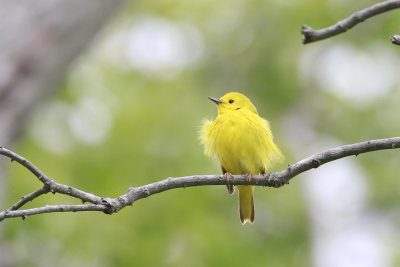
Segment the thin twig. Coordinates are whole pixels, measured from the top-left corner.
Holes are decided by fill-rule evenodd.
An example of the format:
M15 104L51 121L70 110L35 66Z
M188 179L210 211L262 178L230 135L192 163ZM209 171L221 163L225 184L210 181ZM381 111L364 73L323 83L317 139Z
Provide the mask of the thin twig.
M228 181L221 175L197 175L173 178L170 178L153 183L134 188L130 188L127 193L116 198L103 198L66 185L59 184L50 179L49 184L53 193L59 193L66 194L79 199L93 203L85 205L60 205L21 210L12 210L10 209L0 212L0 222L6 218L19 217L51 212L101 211L107 214L115 213L138 200L158 193L177 188L184 188L193 186L212 185L225 185L228 183L234 185L253 185L273 187L280 187L289 183L289 180L298 175L311 169L316 168L326 163L345 157L374 151L400 148L400 137L373 140L336 147L314 155L288 166L285 170L264 175L254 175L252 180L249 181L247 175L235 175ZM15 153L0 147L0 153L13 159L17 156L20 157ZM23 166L35 167L40 175L41 171L26 159ZM19 206L20 201L13 206ZM35 199L30 196L30 200Z
M21 200L16 203L7 210L17 210L30 201L31 201L36 198L43 194L45 194L49 191L48 190L46 186L44 186L39 189L27 195L22 197Z
M89 211L105 211L106 207L101 205L89 204L85 205L48 205L43 207L21 210L15 210L11 211L7 210L1 212L0 220L2 220L6 218L21 217L23 219L31 215L35 215L44 213L61 212L66 212Z
M14 152L3 147L0 147L0 154L1 154L10 158L12 162L13 161L16 161L33 173L43 184L46 184L51 183L51 179L46 176L41 170L31 163L28 160Z
M367 8L358 11L354 13L350 16L343 20L329 27L317 30L312 29L311 27L304 25L302 27L303 40L303 44L307 44L313 42L331 37L344 32L350 29L359 23L369 18L374 16L400 7L400 0L391 0L375 4Z
M102 203L102 198L90 193L88 193L76 188L58 183L44 174L41 170L29 161L23 157L14 152L3 147L0 147L0 154L9 157L12 161L16 161L29 170L43 183L45 188L46 188L46 192L59 193L71 196L79 199L85 202L89 202L95 204ZM31 199L27 201L31 201Z

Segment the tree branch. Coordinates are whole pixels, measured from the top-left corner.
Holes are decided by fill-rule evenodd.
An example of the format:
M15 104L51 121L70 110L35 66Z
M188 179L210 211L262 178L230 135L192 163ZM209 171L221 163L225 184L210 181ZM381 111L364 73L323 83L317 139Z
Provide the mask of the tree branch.
M22 197L20 201L19 201L9 208L9 210L17 210L24 205L29 202L43 194L47 193L48 191L47 187L45 186L43 186L43 187L27 195Z
M358 11L354 13L350 16L343 20L329 27L317 30L315 30L308 26L304 25L302 27L303 40L303 44L307 44L313 42L328 38L347 31L359 23L369 18L382 13L389 11L393 9L400 8L400 0L391 0L378 3L373 5L367 8Z
M89 205L53 205L49 206L49 205L43 207L35 208L24 210L17 210L11 211L7 210L3 211L4 215L2 219L6 218L17 217L22 217L20 218L25 219L30 215L35 215L44 213L61 212L66 212L89 211L104 211L105 209L104 207L97 205L91 204L87 204Z
M198 175L170 178L138 187L133 187L128 189L127 193L115 198L103 198L66 185L60 184L49 178L33 164L24 158L13 152L5 148L0 147L0 154L8 157L18 162L32 172L45 186L32 193L25 196L10 208L0 212L0 222L6 218L21 217L24 219L28 216L44 213L57 212L100 211L109 214L115 213L138 200L158 193L177 188L184 188L193 186L212 185L224 185L228 184L237 185L250 185L274 187L280 187L289 183L289 180L298 175L311 169L316 168L326 163L345 157L374 151L400 148L400 137L373 140L336 147L314 155L288 166L284 171L269 173L265 175L254 175L252 180L249 181L247 175L235 175L228 181L221 175ZM48 192L65 194L91 204L73 205L54 205L22 210L17 210L28 202Z

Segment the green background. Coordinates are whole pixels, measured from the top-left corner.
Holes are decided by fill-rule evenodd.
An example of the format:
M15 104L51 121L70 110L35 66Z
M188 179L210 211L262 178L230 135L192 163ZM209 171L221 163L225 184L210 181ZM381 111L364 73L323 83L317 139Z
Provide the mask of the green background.
M49 97L29 116L29 125L14 150L31 161L50 177L59 182L105 197L116 197L125 193L130 186L139 186L171 177L199 174L218 174L220 170L217 161L206 157L198 140L198 134L202 119L216 117L216 107L206 96L219 97L230 91L239 91L247 95L257 107L260 114L270 121L276 142L286 156L285 161L273 169L282 170L288 164L330 147L329 142L319 146L315 140L335 140L334 145L344 144L399 135L399 91L399 48L391 44L388 38L399 30L400 19L394 12L375 17L334 38L304 46L301 42L300 27L304 24L317 28L328 26L373 2L319 1L139 1L126 4L87 49L72 65L57 94ZM5 238L17 266L317 266L313 244L313 232L303 175L299 175L287 186L277 189L260 187L255 190L256 219L254 224L241 225L238 217L237 195L229 196L224 185L171 190L142 200L112 216L94 212L44 214L21 219L4 220ZM364 200L365 212L388 223L379 225L380 229L391 229L390 235L399 236L400 217L398 211L400 187L398 150L365 154L352 161L365 173L363 177L369 188L369 196ZM184 48L178 49L175 57L182 57L185 63L180 65L174 61L147 68L134 67L125 53L131 41L129 35L147 20L173 28ZM354 82L368 78L373 81L383 75L379 66L388 65L392 72L392 83L365 101L366 90L350 96L324 88L332 85L330 79L323 80L323 68L332 63L334 73L336 63L323 59L336 47L351 47L349 57L344 63L355 62L349 70L362 74L361 78L354 75ZM8 163L8 205L41 186L35 177L17 163ZM32 207L49 204L80 204L69 197L49 194L25 206ZM387 256L390 267L400 263L397 243L388 241L394 251ZM377 68L368 73L369 62ZM392 59L397 65L384 60Z

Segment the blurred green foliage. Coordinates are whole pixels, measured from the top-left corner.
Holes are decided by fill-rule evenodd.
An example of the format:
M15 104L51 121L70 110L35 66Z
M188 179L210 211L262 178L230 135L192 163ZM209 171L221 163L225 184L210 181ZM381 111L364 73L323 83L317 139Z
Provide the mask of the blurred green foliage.
M198 174L214 174L220 172L218 163L205 157L198 141L198 133L202 118L215 118L217 109L206 96L218 97L229 91L238 90L249 96L258 108L260 114L271 122L276 141L286 155L286 161L274 169L283 169L285 165L298 159L292 159L285 140L284 125L285 117L298 109L307 109L312 116L316 131L334 137L343 144L398 135L399 130L397 101L399 94L395 88L372 105L359 108L331 93L324 91L315 83L304 84L298 67L301 55L314 49L320 51L335 42L348 42L361 50L371 42L382 39L389 46L388 36L398 29L399 18L390 13L367 21L343 35L304 47L301 43L300 27L304 24L317 28L327 26L374 2L294 1L135 1L126 5L85 53L71 67L71 73L67 74L58 94L40 106L45 107L54 101L65 103L73 110L84 97L105 103L113 121L104 139L94 145L83 142L67 129L66 134L72 145L62 152L55 152L38 143L31 131L27 131L14 150L29 159L57 182L70 185L101 196L114 197L122 194L131 186L138 186L170 177ZM225 187L202 187L172 190L142 200L112 216L93 212L61 214L45 214L31 217L24 221L13 219L4 221L6 240L15 254L17 266L307 266L311 265L308 212L301 187L301 177L297 177L291 184L280 189L257 188L255 194L256 219L254 224L242 226L238 218L237 195L229 196ZM102 56L102 44L122 28L130 27L142 16L159 17L171 22L189 24L201 35L203 48L201 59L169 78L161 78L156 75L146 75L132 68L119 68ZM399 203L398 152L385 151L358 157L368 176L373 198L370 204L378 209L392 209ZM17 163L10 163L8 171L8 203L12 204L23 195L37 189L41 184ZM50 204L79 203L67 197L49 194L29 203L28 207ZM69 125L65 114L65 124Z

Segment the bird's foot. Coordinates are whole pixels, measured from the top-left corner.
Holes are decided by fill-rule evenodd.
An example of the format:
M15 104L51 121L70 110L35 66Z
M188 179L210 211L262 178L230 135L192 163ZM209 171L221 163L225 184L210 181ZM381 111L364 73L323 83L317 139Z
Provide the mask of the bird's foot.
M227 182L227 187L229 194L233 194L234 192L234 185L232 185L229 183L231 178L232 179L233 179L233 175L231 173L227 172L223 174L225 175L224 176Z
M253 174L252 173L248 173L245 175L247 178L247 179L249 182L253 180Z

